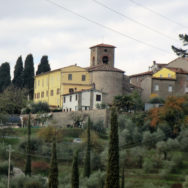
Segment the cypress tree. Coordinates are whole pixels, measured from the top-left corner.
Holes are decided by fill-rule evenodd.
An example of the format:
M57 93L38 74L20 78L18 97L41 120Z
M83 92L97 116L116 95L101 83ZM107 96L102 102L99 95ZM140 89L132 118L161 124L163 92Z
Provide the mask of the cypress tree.
M13 85L18 88L23 88L23 63L21 55L17 60L14 71L14 77L12 81Z
M111 110L111 120L110 135L109 146L108 155L108 159L107 172L105 188L119 188L119 146L118 131L117 114L116 109L113 107Z
M91 125L90 116L88 119L87 134L87 145L85 157L84 168L84 177L89 177L91 172L90 165L90 155L91 145L90 141L91 143L90 138L90 129Z
M48 56L42 56L40 64L38 65L38 69L36 73L36 75L46 72L47 72L51 70L48 60Z
M33 58L32 54L29 54L26 58L24 66L24 77L23 75L24 81L24 86L27 90L28 89L30 99L33 99L34 85L34 65Z
M78 160L78 152L76 152L74 156L72 167L72 177L71 178L72 188L79 188L79 175Z
M52 150L51 159L49 173L49 183L48 188L58 188L58 167L57 160L56 145L56 140L55 138L53 139Z
M31 144L30 140L31 132L31 127L30 118L31 118L29 113L28 126L28 134L27 149L27 155L26 162L25 171L25 175L31 176Z
M11 82L10 71L10 67L9 63L5 62L6 63L1 64L0 69L0 92L2 92L9 86Z
M122 170L121 179L121 188L124 188L125 186L125 181L124 183L125 175L124 170L125 170L123 166Z

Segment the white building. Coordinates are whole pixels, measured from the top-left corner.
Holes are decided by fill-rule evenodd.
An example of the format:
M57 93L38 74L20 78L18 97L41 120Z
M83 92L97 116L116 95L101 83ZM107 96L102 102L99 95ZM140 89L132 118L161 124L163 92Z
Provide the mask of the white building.
M102 102L102 92L94 89L88 89L90 90L86 90L78 91L73 93L65 94L63 96L63 111L65 112L74 111L83 110L87 110L96 109L97 103L99 106Z

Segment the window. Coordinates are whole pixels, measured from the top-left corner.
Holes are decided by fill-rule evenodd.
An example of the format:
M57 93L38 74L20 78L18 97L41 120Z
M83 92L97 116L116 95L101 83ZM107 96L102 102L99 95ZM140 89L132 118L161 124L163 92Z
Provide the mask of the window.
M40 93L38 93L37 96L37 98L40 98Z
M73 93L74 91L74 89L73 88L69 88L69 93Z
M86 79L86 75L82 75L82 81L85 81Z
M109 50L105 49L104 48L104 52L107 52Z
M53 96L53 90L51 90L50 95Z
M188 93L188 86L186 86L185 91L185 93Z
M162 77L162 74L160 74L160 77Z
M60 89L58 87L57 91L57 95L61 94L60 93Z
M103 56L102 60L103 64L108 64L109 58L108 60L108 56Z
M66 97L63 97L63 102L66 103Z
M159 91L159 85L157 83L154 87L155 92L156 91Z
M101 95L96 95L96 101L101 101Z
M72 100L72 96L70 96L70 103Z
M68 74L68 80L72 80L72 74Z
M46 91L46 97L48 97L48 91Z
M78 98L78 97L76 93L75 98L76 102Z
M172 86L170 84L168 87L168 92L172 92Z
M44 92L41 92L41 98L44 98Z
M168 74L168 78L171 78L171 74Z

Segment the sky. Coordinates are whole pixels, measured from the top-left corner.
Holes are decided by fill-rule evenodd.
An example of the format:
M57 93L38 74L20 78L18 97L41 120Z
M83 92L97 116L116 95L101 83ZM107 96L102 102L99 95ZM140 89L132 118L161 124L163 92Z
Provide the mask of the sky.
M13 75L14 68L17 58L21 55L24 62L27 55L32 53L34 58L35 70L36 70L42 56L48 54L51 70L71 65L76 64L82 67L88 67L90 64L90 51L89 47L102 43L109 44L116 46L115 53L115 67L124 70L126 75L130 75L142 72L147 71L154 61L158 63L167 63L178 57L171 49L171 45L178 47L182 47L182 43L177 35L186 33L188 28L188 4L186 0L0 0L0 63L9 62L11 67L11 74Z

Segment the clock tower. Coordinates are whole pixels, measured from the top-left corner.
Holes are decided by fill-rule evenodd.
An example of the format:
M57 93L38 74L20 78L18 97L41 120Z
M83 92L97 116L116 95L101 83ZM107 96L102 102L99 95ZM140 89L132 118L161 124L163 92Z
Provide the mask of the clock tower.
M99 65L108 65L114 67L114 58L115 46L110 45L106 44L100 44L90 47L91 52L90 55L90 67L96 66Z

